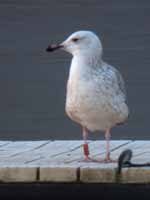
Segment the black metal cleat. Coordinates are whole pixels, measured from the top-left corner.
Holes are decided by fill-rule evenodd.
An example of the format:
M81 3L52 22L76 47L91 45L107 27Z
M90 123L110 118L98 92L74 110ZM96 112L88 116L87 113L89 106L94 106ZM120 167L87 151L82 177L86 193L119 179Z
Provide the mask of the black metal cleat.
M150 162L144 163L132 163L131 161L132 155L132 151L129 149L128 149L124 151L120 154L118 161L118 164L117 173L120 174L122 169L122 168L131 167L150 167Z
M130 167L131 165L131 161L130 163L132 156L132 151L129 149L128 149L124 151L120 154L118 161L118 165L117 172L120 174L123 167Z

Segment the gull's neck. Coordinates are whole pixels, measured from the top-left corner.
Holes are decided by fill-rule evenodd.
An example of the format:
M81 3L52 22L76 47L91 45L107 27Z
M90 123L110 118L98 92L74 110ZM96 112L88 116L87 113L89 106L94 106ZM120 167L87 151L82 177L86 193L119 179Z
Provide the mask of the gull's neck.
M86 68L91 67L89 68L93 67L93 68L97 66L97 64L101 63L102 57L102 50L98 48L99 49L90 49L92 50L88 49L83 51L78 51L74 53L72 60L72 62L79 63L79 66L81 62L83 66L84 64Z
M101 66L102 60L101 54L98 52L94 53L96 54L84 52L83 53L79 53L74 55L72 59L71 64L69 76L69 79L74 79L75 77L79 79L87 78L87 77L91 76L92 71L99 70L97 69Z

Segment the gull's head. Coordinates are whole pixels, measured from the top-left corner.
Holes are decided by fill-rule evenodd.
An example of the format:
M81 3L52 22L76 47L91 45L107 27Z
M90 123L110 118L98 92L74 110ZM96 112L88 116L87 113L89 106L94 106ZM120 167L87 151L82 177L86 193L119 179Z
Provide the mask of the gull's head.
M89 31L77 31L69 36L65 41L57 45L49 45L47 49L45 50L49 51L53 51L57 49L61 49L72 54L73 56L76 55L81 54L79 55L96 54L101 55L102 53L102 46L100 40L97 35L93 32Z

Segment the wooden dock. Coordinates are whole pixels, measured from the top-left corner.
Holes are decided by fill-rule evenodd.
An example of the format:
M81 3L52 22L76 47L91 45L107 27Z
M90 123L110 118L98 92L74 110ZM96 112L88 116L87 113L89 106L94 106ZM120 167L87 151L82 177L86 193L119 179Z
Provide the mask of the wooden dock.
M119 176L116 171L117 167L117 163L106 164L94 163L88 163L78 162L83 159L83 154L82 147L83 141L52 141L21 141L17 142L11 141L0 141L0 182L10 183L17 182L51 182L88 183L150 183L150 167L134 168L124 168ZM132 161L137 163L150 162L150 141L139 141L121 140L119 141L111 141L111 152L112 158L117 159L121 152L126 149L131 149L133 152L133 157ZM92 158L100 158L104 157L105 151L105 141L89 141L89 145Z

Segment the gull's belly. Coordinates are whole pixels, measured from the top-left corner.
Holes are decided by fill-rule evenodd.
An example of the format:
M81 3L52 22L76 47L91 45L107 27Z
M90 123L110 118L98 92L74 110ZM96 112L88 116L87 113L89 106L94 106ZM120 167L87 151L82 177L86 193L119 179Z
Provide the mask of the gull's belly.
M86 87L80 85L80 87L73 88L68 86L67 90L66 107L66 111L69 117L74 121L75 121L83 126L87 127L88 129L92 131L101 130L105 130L106 128L110 128L114 126L117 123L123 122L127 116L126 115L128 114L127 111L124 111L126 105L122 103L118 105L115 105L114 99L112 95L108 93L108 95L104 94L103 90L98 90L97 92L96 88L89 87L88 88L86 84Z

